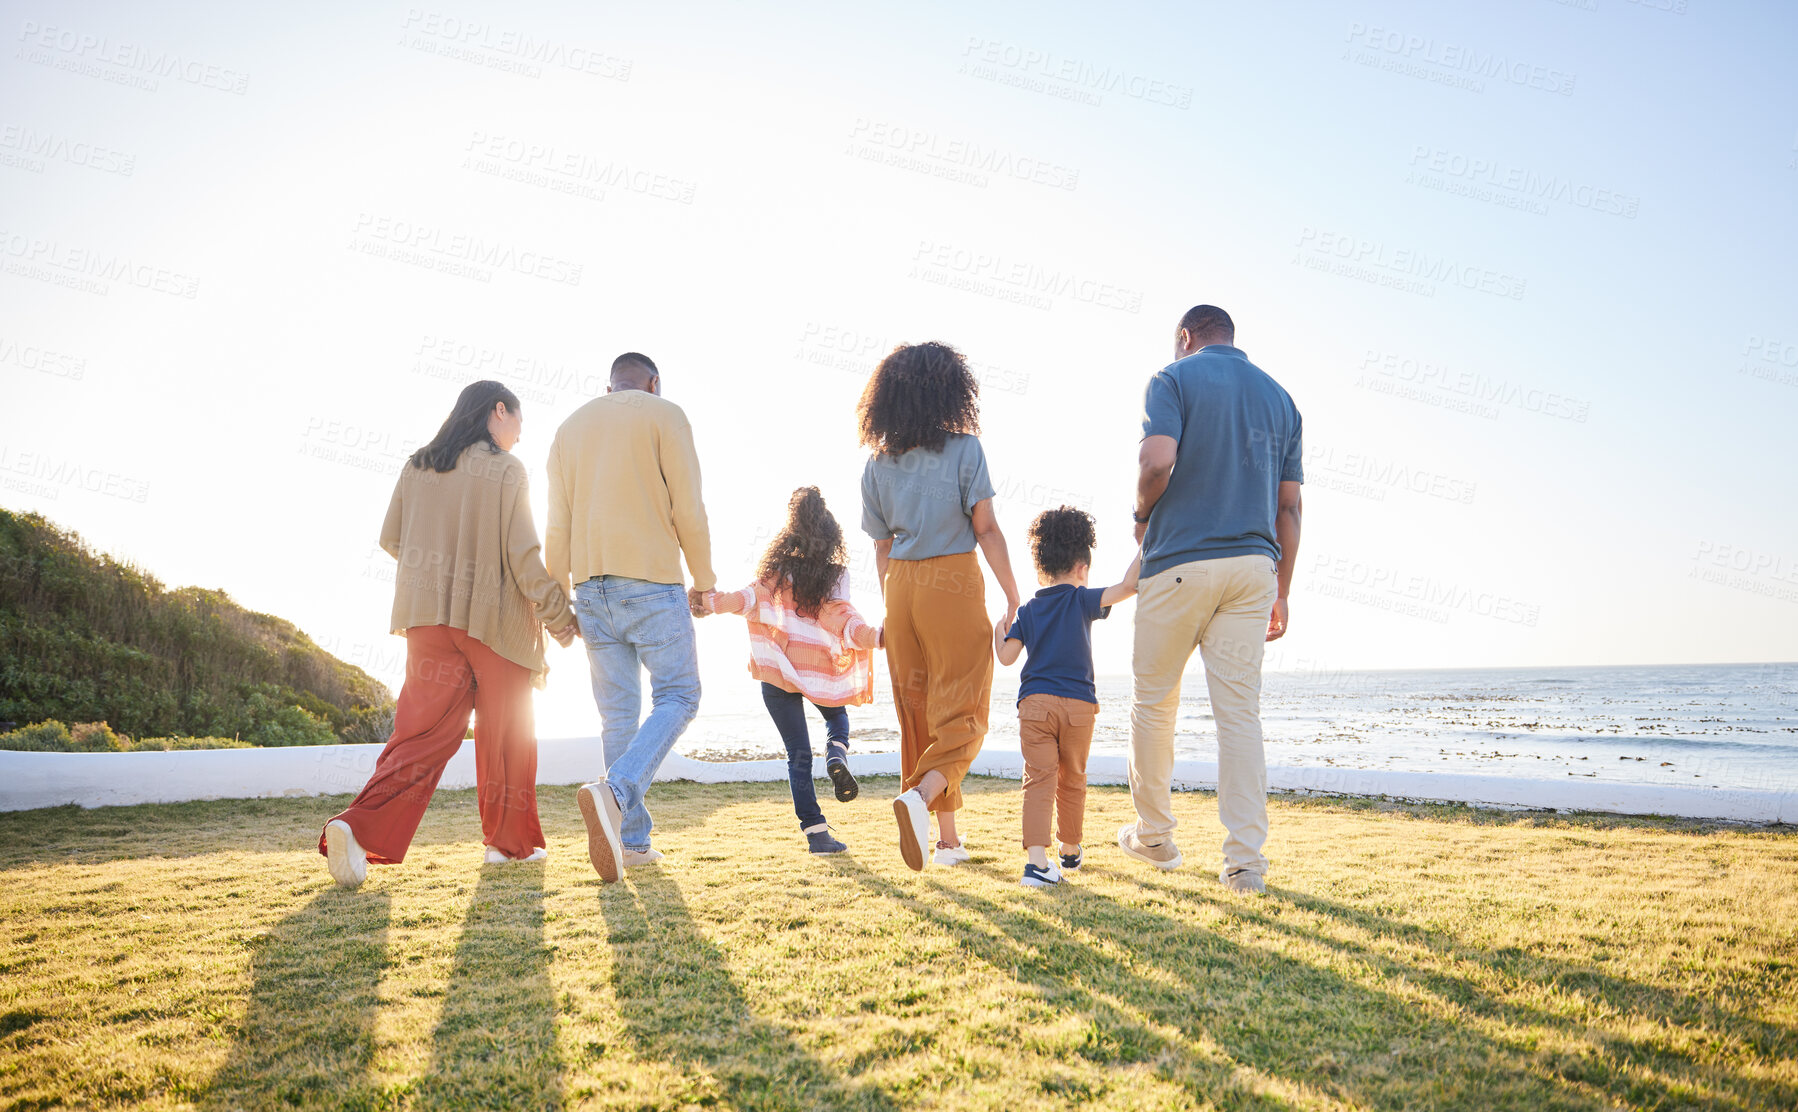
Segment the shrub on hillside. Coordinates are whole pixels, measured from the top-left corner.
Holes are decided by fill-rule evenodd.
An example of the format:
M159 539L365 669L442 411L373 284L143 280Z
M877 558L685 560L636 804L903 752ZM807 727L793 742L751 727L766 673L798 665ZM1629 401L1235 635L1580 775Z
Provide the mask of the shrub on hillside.
M71 728L57 720L48 720L0 734L0 751L53 752L123 752L252 748L249 742L230 738L181 736L133 739L117 734L104 723L80 723Z
M245 610L221 591L188 587L170 591L143 570L92 551L76 536L35 515L0 510L0 721L104 722L123 735L236 737L254 743L287 745L333 742L393 705L390 692L366 672L331 655L286 620Z

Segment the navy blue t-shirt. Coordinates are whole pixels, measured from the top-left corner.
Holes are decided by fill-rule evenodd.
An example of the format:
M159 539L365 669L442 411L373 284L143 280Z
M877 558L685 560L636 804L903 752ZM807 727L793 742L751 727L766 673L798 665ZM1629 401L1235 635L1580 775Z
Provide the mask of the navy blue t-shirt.
M1028 655L1020 678L1019 701L1030 694L1048 694L1097 703L1091 640L1091 622L1108 616L1111 607L1101 605L1103 589L1060 584L1041 589L1020 607L1006 637L1021 641Z

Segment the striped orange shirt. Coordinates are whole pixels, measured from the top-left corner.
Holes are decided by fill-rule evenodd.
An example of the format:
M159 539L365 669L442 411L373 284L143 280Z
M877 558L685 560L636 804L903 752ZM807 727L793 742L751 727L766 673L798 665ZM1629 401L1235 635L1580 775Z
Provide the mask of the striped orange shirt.
M751 653L747 671L757 680L803 696L820 706L864 705L873 701L872 650L879 642L879 629L868 624L846 599L834 598L825 602L815 618L802 617L795 609L790 587L783 583L776 591L760 580L736 592L708 591L707 604L717 613L742 613L748 624Z

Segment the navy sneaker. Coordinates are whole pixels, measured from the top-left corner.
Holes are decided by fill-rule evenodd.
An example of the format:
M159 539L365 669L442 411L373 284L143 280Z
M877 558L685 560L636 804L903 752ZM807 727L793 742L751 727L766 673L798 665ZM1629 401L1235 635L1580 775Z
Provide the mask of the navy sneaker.
M859 787L846 762L846 748L836 745L828 745L827 750L827 772L834 786L837 801L846 803L854 800L859 795Z
M1083 863L1084 857L1084 851L1083 846L1077 846L1075 853L1069 854L1064 852L1059 855L1060 869L1064 871L1073 871L1079 869Z
M833 836L828 827L814 831L806 832L809 850L813 854L823 855L844 853L847 849L846 844Z
M1047 888L1059 885L1062 879L1060 873L1053 864L1042 868L1028 862L1024 868L1020 883L1024 886L1036 888Z

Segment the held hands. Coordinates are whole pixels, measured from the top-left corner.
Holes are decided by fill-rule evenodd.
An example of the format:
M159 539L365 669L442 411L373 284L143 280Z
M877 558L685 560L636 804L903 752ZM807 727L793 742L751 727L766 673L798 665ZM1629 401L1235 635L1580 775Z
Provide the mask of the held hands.
M707 616L714 613L708 598L709 592L700 590L696 588L690 588L687 593L690 612L696 618Z
M1276 640L1283 636L1287 629L1288 623L1288 600L1284 598L1277 598L1271 612L1265 640L1269 642Z
M551 635L561 647L565 648L570 646L580 631L577 617L571 613L569 620L561 629L549 631Z

